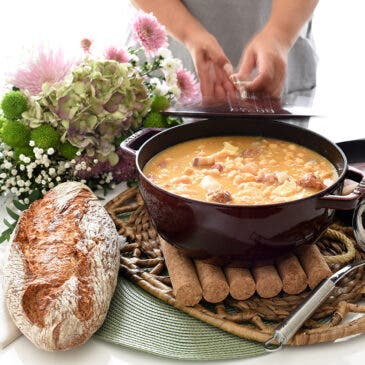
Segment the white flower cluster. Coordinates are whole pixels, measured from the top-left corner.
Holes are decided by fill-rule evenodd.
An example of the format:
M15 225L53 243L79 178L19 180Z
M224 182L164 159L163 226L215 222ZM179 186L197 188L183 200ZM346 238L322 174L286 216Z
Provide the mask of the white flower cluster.
M158 78L153 78L149 81L155 88L154 90L156 95L161 95L163 96L171 92L177 100L180 96L181 92L179 87L176 73L179 69L183 68L182 62L178 59L173 57L170 50L166 48L162 48L159 50L159 54L163 59L161 62L161 66L164 76L165 80L161 80Z
M30 146L33 147L34 159L21 154L17 157L17 163L14 163L14 152L7 146L1 143L0 150L0 195L11 193L17 197L29 196L33 191L37 190L43 195L50 189L62 182L70 180L74 173L76 164L75 160L69 161L59 161L50 157L55 153L54 148L50 148L46 151L40 148L34 146L34 142L30 140ZM25 204L29 203L28 198L18 199Z

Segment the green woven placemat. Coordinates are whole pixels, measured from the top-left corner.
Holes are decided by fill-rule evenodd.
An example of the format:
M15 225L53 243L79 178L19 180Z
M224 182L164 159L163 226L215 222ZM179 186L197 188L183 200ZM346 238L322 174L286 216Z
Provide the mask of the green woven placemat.
M110 307L107 317L103 325L95 335L98 339L169 358L189 360L216 360L246 358L266 354L261 344L242 339L195 319L154 297L133 283L120 276Z

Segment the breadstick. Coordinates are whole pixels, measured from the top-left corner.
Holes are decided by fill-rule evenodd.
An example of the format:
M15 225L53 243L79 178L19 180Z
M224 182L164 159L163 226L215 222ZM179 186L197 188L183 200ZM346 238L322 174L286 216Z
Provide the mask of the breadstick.
M185 306L193 306L199 303L202 298L202 289L200 284L192 260L186 257L176 248L160 238L161 246L165 261L170 277L173 288L173 291L177 302Z
M250 271L247 269L241 268L225 267L225 274L229 285L230 291L230 295L235 299L240 300L244 300L250 298L254 294L256 289L255 282L252 276Z
M222 301L228 296L229 292L229 287L224 274L221 268L217 266L209 264L200 260L195 260L195 263L198 275L203 291L203 296L206 301L212 303L217 303Z
M281 278L283 283L283 291L288 294L296 294L300 293L306 289L307 285L307 277L297 257L293 255L284 258L277 261L276 265Z
M296 251L303 268L308 278L308 283L310 288L313 289L324 279L330 277L332 273L325 260L318 248L315 244L310 245L304 245L300 247Z
M252 272L255 279L256 285L256 291L259 296L263 298L270 298L274 297L279 294L282 289L283 284L275 267L276 266L270 265L264 266L257 266L252 269Z

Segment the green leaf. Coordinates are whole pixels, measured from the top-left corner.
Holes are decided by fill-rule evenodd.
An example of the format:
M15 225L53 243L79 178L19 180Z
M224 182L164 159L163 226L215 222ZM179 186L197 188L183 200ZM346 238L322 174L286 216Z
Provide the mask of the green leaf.
M21 211L23 211L28 208L28 205L21 203L17 200L14 200L13 203L16 208Z
M19 215L13 211L8 207L7 206L6 210L10 217L14 219L16 222L19 218Z
M2 243L7 240L9 240L12 233L14 229L13 228L9 228L7 229L1 233L0 239L0 243Z
M29 195L29 199L30 203L32 203L37 200L41 197L41 193L37 190L35 190Z
M7 219L4 219L3 222L8 228L13 228L14 227L14 223L10 223Z
M131 180L127 181L127 186L131 188L132 187L138 187L138 182L135 180Z

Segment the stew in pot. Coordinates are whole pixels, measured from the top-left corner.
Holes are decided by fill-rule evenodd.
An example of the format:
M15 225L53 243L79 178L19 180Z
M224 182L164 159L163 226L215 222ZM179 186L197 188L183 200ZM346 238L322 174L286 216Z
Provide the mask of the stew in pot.
M168 148L154 156L145 166L144 173L154 184L172 193L197 200L228 204L271 204L300 199L314 194L324 189L337 180L338 176L335 168L327 159L315 152L297 144L281 140L250 136L223 136L221 137L211 137L187 141Z

